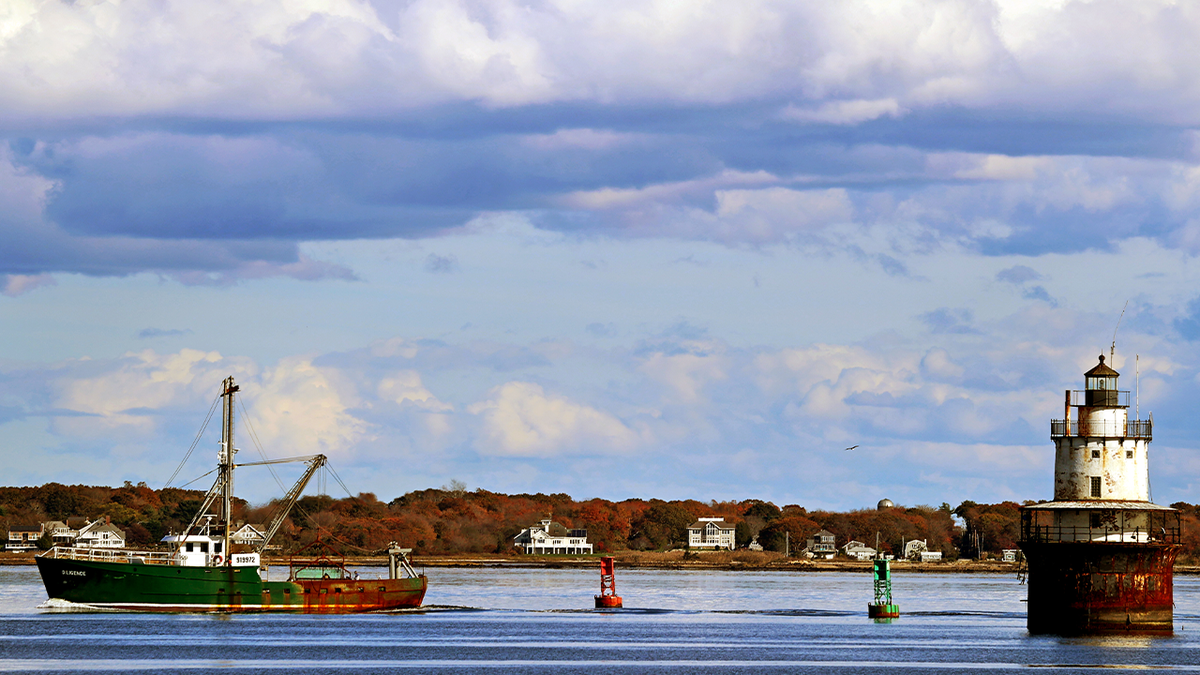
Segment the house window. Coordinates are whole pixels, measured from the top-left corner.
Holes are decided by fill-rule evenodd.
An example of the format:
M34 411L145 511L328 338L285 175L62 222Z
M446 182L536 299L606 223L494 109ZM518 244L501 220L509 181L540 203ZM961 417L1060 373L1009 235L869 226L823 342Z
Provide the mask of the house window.
M1101 478L1097 476L1090 477L1091 497L1095 498L1099 498L1101 495Z

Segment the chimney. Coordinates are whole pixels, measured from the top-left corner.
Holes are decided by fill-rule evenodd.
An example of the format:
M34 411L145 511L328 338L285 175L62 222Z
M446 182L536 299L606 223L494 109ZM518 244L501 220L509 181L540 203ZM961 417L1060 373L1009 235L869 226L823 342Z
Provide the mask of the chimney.
M111 516L107 515L106 516L106 525L111 525Z

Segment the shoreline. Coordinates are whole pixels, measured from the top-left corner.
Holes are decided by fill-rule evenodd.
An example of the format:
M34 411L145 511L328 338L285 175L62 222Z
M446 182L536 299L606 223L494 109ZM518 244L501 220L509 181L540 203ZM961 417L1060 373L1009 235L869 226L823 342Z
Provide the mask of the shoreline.
M681 551L664 552L619 552L613 555L618 568L642 570L703 571L808 572L853 573L869 574L872 570L872 561L842 560L817 560L786 558L778 554L738 552L709 552L688 555ZM412 561L414 568L441 568L592 569L598 566L599 556L534 556L485 554L465 556L415 556ZM990 560L958 560L960 561L928 562L892 561L892 571L898 573L944 574L1017 574L1025 568L1022 564ZM27 553L0 553L0 566L35 566L34 555ZM387 556L357 556L345 558L345 564L350 567L387 566ZM1200 575L1200 565L1186 565L1176 564L1173 574L1187 576ZM263 561L272 566L287 566L287 557L267 557Z

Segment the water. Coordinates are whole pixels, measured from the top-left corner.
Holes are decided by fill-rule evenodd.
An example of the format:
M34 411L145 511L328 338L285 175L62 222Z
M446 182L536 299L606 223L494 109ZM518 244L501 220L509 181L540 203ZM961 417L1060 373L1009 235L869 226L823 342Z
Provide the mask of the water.
M0 672L270 673L559 673L933 673L1052 672L1057 674L1147 670L1200 671L1200 578L1176 578L1176 636L1171 638L1079 638L1031 637L1025 632L1024 588L1014 576L896 574L893 583L903 617L891 624L876 624L864 616L871 589L869 574L642 571L618 569L617 585L627 610L591 611L599 575L594 571L521 569L431 569L425 610L384 615L328 616L288 615L168 615L56 612L35 609L46 597L34 568L0 568Z

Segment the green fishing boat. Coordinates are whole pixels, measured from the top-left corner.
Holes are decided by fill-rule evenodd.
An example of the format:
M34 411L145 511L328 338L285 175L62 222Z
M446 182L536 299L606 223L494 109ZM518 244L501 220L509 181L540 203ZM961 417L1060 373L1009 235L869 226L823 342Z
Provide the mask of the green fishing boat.
M262 555L315 472L327 463L324 455L241 463L234 462L234 396L239 389L231 376L222 383L222 431L216 479L197 514L182 533L164 537L165 550L149 551L103 548L55 547L37 556L36 562L49 597L48 606L161 612L263 612L350 613L383 611L420 607L427 589L427 579L413 570L408 556L411 551L393 544L388 547L388 577L363 578L347 569L344 558L319 541L290 558L287 579L270 580ZM231 524L234 468L295 461L306 462L307 469L281 502L261 541L253 546L235 544Z

